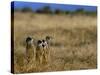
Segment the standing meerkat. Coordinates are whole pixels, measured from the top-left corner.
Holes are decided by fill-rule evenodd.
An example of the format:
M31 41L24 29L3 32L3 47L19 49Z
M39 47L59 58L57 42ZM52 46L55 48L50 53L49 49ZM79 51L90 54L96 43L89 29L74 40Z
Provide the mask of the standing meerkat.
M37 60L39 64L41 64L43 60L43 55L44 53L42 44L42 40L38 40L37 42L36 51L36 62Z
M36 52L34 44L34 39L31 37L27 37L26 40L26 58L29 63L33 58L34 62L36 57Z
M44 46L45 44L44 50L45 48L45 53L46 63L48 63L49 62L51 58L50 57L50 53L51 47L50 47L52 43L51 40L54 39L50 36L46 36L45 39L44 41L43 39Z
M42 41L42 45L44 53L43 55L44 63L48 63L49 57L49 46L47 41L43 39Z

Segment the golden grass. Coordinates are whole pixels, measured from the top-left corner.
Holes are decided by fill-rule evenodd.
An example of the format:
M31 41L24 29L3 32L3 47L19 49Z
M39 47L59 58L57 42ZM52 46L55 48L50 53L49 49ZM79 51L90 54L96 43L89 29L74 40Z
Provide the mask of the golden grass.
M35 72L41 72L54 71L73 70L89 69L93 69L97 68L97 25L97 17L86 16L78 15L74 16L66 15L51 15L41 14L25 13L15 12L14 17L14 73L18 73ZM50 54L51 60L47 65L41 65L35 63L37 62L33 62L33 61L27 64L25 60L25 38L28 36L33 36L33 37L38 39L45 38L46 35L49 35L53 37L52 41L51 50L50 48L51 56Z

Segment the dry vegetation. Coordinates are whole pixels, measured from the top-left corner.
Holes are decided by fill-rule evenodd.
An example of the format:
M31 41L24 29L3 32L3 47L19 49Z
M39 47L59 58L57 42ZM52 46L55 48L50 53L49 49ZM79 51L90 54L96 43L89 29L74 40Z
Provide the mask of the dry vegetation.
M97 68L97 25L97 17L95 16L96 17L78 15L74 16L68 15L52 15L28 13L15 12L14 17L14 73L18 73L33 72L41 72L54 71L73 70L89 69L93 69ZM42 38L43 38L47 35L53 36L51 48L50 50L51 54L51 61L47 64L49 65L38 65L38 66L34 64L36 62L31 62L28 64L25 63L25 38L30 35L37 39Z

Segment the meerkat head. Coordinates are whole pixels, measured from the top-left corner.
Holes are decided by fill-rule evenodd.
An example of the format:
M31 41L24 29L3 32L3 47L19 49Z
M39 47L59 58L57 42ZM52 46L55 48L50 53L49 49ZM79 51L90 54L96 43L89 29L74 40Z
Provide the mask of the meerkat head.
M45 38L48 44L50 44L52 39L54 38L50 36L46 36Z
M26 38L26 44L28 45L32 45L33 43L33 38L29 36Z
M50 40L52 38L50 36L46 36L46 40Z
M43 39L42 42L42 47L44 48L48 46L48 45L47 41Z
M42 48L42 40L38 40L37 43L37 48L40 49Z
M38 46L42 46L42 41L40 40L37 41Z

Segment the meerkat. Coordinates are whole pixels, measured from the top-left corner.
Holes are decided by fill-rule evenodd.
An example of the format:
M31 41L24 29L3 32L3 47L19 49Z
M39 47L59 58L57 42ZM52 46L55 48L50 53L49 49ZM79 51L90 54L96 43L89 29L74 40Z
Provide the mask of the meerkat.
M49 58L49 46L46 40L43 39L42 42L43 51L44 51L43 57L44 63L48 63L48 58L49 60L48 56Z
M43 60L43 55L44 53L42 44L42 40L38 40L37 42L36 51L36 60L39 61L37 62L41 64Z
M50 36L46 36L45 39L50 47L51 43L52 44L51 40L54 38Z
M34 45L33 41L34 43L34 39L31 37L27 37L26 40L26 58L29 63L32 59L35 61L36 55L36 51Z

